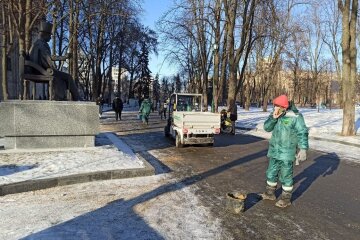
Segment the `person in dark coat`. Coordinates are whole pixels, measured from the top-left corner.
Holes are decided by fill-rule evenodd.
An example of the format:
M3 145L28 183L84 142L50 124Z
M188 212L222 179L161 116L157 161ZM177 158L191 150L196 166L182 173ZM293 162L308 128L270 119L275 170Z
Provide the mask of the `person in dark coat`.
M160 103L159 112L159 114L160 116L162 120L163 118L166 119L166 110L167 112L168 105L167 101L162 102L164 103Z
M119 96L116 96L114 100L113 99L112 107L115 112L116 120L116 121L121 120L121 115L123 108L123 102Z
M99 118L101 118L103 111L103 106L104 100L102 96L102 94L100 94L100 96L96 98L96 105L100 106L99 107Z

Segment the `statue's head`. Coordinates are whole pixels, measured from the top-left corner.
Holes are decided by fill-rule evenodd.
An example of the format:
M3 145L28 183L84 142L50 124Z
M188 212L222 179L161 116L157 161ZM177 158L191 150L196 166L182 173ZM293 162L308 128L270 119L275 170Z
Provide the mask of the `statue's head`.
M44 21L43 20L40 24L39 32L40 36L41 37L48 42L49 40L50 42L52 30L53 25L51 23Z

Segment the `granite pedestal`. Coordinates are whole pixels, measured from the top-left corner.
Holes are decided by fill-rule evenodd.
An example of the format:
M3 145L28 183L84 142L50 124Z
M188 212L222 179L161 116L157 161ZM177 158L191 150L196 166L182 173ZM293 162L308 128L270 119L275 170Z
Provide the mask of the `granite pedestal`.
M98 106L94 103L90 102L52 101L13 100L9 101L0 102L0 137L4 137L5 144L5 149L22 149L45 148L62 148L85 147L90 147L94 146L94 141L95 135L99 133L99 129Z

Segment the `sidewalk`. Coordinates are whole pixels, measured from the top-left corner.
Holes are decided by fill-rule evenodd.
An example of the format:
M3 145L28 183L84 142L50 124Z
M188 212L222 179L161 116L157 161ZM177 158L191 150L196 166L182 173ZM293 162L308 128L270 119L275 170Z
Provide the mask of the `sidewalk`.
M122 140L112 133L100 133L96 138L96 147L83 148L63 149L29 150L0 150L0 196L16 193L37 190L52 187L93 181L125 178L154 175L154 168L144 159L140 156L135 154ZM3 139L0 139L0 147L3 146Z

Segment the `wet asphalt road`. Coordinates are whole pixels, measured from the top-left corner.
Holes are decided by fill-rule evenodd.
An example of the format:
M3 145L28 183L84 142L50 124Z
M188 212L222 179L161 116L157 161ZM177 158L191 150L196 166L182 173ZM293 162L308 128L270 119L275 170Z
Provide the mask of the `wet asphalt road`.
M170 172L179 180L179 184L183 186L195 185L198 189L197 194L203 205L210 208L213 215L222 220L223 226L235 239L360 239L360 165L341 159L334 153L329 154L310 150L307 161L295 167L294 174L295 185L292 199L293 205L286 209L280 209L274 206L275 202L259 200L257 193L262 192L265 185L265 173L267 165L266 155L268 144L267 140L244 134L230 135L217 135L214 147L202 146L187 146L180 149L174 148L174 141L164 137L163 128L166 122L162 120L154 112L150 117L150 122L148 126L143 126L140 121L136 119L136 113L124 112L122 121L116 122L110 115L102 121L101 131L113 131L134 150L146 159L155 167L158 174ZM245 190L248 194L245 205L245 212L239 215L226 211L226 193L235 190ZM278 188L277 195L281 194Z

